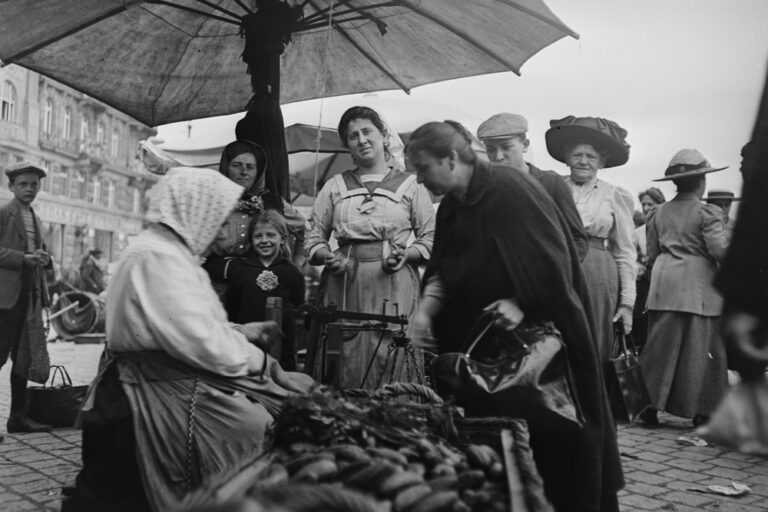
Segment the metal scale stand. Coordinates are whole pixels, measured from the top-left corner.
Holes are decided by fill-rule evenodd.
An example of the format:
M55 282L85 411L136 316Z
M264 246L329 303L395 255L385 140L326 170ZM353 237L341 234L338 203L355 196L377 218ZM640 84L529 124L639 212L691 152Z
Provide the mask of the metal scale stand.
M386 315L387 301L383 300L382 314L356 312L340 310L334 305L321 306L301 305L298 310L310 318L310 323L306 358L304 371L314 377L318 382L339 388L339 371L343 359L342 350L343 343L359 332L368 331L379 332L380 336L373 356L369 362L360 387L364 386L376 361L376 356L385 336L389 331L389 324L399 324L400 328L393 336L393 340L389 343L380 379L375 386L380 387L387 384L400 376L397 371L397 362L404 359L403 370L406 379L411 379L414 375L419 383L423 382L423 376L417 361L415 350L405 332L408 321L406 316L399 314L398 307L395 303L395 315Z

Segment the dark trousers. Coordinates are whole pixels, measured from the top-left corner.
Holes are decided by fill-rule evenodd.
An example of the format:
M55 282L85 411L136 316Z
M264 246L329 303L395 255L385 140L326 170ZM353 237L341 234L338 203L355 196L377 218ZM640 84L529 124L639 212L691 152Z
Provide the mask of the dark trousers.
M6 363L9 356L11 360L15 360L23 328L26 321L30 289L30 275L25 271L22 275L22 285L18 300L12 308L7 310L0 310L0 368ZM11 415L18 414L25 414L27 405L27 379L16 374L12 370L10 379L11 391L11 398L10 411Z

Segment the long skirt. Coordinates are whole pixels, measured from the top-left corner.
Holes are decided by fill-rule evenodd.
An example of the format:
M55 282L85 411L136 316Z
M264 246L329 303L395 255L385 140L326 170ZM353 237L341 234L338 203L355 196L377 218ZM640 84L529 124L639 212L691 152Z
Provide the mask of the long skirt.
M381 243L375 243L342 247L336 251L351 260L347 272L341 275L324 275L321 294L323 304L335 304L340 310L379 314L384 312L388 315L406 315L408 322L405 333L409 335L412 318L417 306L420 291L417 271L412 265L406 265L393 275L382 271ZM424 382L423 352L410 346L406 349L395 349L392 336L398 334L399 326L390 323L389 329L383 331L351 331L344 337L340 357L338 382L341 389L354 388L375 389L384 384L395 381Z
M598 358L605 369L608 364L614 336L613 321L617 306L619 290L618 266L612 255L600 245L591 240L589 250L582 263L592 312L594 320L594 338L597 345Z
M307 375L284 372L270 357L263 375L228 378L193 368L160 352L120 353L118 361L106 356L86 398L80 420L83 428L83 468L77 479L76 501L80 501L80 507L70 506L69 510L169 510L175 508L188 492L200 486L211 476L232 467L245 457L262 452L267 427L278 412L283 399L295 393L305 393L313 383ZM119 508L123 502L133 504L128 509Z
M649 329L647 342L641 354L642 369L653 405L656 409L685 418L692 418L697 415L710 415L727 390L727 362L724 344L719 334L719 317L708 317L689 313L651 310L649 314Z

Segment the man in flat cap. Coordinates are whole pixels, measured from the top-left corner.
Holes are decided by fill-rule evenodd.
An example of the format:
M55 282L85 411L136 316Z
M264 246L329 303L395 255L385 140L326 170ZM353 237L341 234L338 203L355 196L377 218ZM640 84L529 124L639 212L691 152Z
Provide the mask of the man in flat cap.
M48 380L49 362L45 333L42 318L42 308L47 306L47 294L44 282L44 268L51 264L42 239L42 226L31 206L39 191L40 181L47 175L42 169L29 163L22 163L5 170L14 198L0 208L0 300L0 368L4 365L10 356L13 362L11 374L11 402L7 428L8 433L37 432L50 430L51 426L35 422L27 416L27 380L44 383Z
M723 213L723 221L729 241L733 232L734 222L730 215L730 211L733 201L738 201L741 199L735 196L734 192L724 189L710 189L707 196L703 199L709 204L713 204L721 209Z
M527 137L528 123L522 115L507 113L501 113L493 116L482 123L478 129L477 136L484 143L489 160L496 163L504 164L515 170L529 175L539 182L552 199L564 218L575 245L580 260L584 259L588 249L588 239L581 218L574 202L572 194L562 177L553 171L544 171L525 161L524 156L531 144Z

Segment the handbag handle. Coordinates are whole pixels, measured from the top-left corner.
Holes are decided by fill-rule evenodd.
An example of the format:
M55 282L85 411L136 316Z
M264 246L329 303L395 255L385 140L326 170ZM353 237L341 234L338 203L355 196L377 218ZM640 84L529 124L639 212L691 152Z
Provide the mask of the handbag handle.
M473 350L494 324L495 320L493 317L492 311L484 311L475 322L470 330L470 334L474 333L483 322L487 322L476 337L469 344L469 345L464 352L467 357L470 357ZM511 331L510 334L519 342L521 346L526 352L530 352L530 347L528 345L515 331Z
M633 339L631 335L625 334L624 329L623 323L619 321L614 324L614 339L618 338L621 352L626 356L629 356L630 354L637 355L637 349ZM628 346L627 340L630 342Z
M62 387L72 387L72 381L66 369L63 365L51 365L52 372L49 381L48 381L50 385L46 384L46 387L55 387L55 380L57 375L61 377Z

